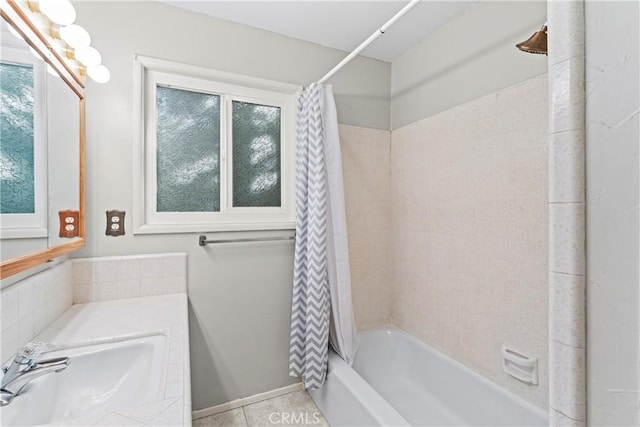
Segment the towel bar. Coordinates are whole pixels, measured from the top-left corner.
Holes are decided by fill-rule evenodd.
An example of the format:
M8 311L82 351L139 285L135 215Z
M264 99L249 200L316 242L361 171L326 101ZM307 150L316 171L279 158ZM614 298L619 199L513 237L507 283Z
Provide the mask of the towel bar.
M207 240L207 237L204 235L199 235L199 245L204 246L208 244L236 243L253 242L275 241L286 240L295 240L295 236L278 236L270 237L248 238L237 238L225 239Z

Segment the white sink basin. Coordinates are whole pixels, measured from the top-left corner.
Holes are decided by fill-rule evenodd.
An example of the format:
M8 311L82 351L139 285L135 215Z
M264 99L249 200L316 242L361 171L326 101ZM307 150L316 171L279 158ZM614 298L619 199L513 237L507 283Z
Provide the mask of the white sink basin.
M154 335L103 344L92 345L56 351L43 354L41 358L70 357L70 364L67 369L59 373L51 373L35 379L11 403L0 410L2 425L24 425L63 424L65 420L93 417L98 417L146 401L154 400L158 394L167 349L165 335Z

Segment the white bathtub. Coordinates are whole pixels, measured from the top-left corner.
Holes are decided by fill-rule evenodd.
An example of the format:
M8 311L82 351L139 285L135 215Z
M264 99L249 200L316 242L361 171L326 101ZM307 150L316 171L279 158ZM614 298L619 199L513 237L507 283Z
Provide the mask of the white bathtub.
M400 331L392 329L381 329L359 333L360 345L353 368L349 367L339 356L332 352L329 357L329 371L326 383L321 389L309 392L331 426L389 426L402 425L425 426L545 426L549 424L546 413L420 341Z

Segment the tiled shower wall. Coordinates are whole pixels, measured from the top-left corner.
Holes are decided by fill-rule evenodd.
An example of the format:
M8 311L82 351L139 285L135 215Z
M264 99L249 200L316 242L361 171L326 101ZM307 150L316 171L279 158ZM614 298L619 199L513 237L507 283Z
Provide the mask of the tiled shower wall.
M547 353L548 349L548 279L547 148L548 134L547 79L545 74L515 86L475 100L393 131L391 147L391 200L384 200L383 206L391 205L392 251L385 245L384 253L390 260L391 275L388 284L393 292L391 322L545 410L548 403ZM504 342L523 354L538 358L540 371L539 386L527 385L505 374L501 368L500 347ZM359 303L357 291L354 297L356 307Z
M352 294L357 330L363 330L388 325L391 317L392 279L389 260L391 235L390 226L391 207L389 203L390 197L390 133L386 131L344 125L340 125L341 150L343 165L344 183L352 288Z

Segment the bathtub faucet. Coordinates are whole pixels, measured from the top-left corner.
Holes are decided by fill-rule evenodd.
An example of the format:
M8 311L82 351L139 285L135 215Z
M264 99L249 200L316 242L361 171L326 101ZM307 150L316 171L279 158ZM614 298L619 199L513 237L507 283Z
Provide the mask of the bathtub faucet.
M17 352L9 366L2 368L3 375L0 387L0 406L6 406L22 391L24 387L37 377L54 372L60 372L67 368L70 362L69 357L62 357L43 360L37 360L43 351L47 348L46 344L38 342L31 342Z

